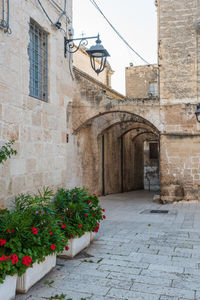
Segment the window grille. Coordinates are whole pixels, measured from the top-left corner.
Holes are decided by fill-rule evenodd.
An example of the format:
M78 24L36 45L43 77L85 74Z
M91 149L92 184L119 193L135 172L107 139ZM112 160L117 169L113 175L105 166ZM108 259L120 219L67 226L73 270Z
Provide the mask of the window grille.
M158 97L158 83L154 82L155 83L150 83L149 88L149 97Z
M10 8L10 4L9 0L0 0L0 29L3 29L5 33L11 34L12 32L9 26L9 22Z
M36 22L31 19L30 22L30 28L29 32L30 38L30 42L28 50L30 62L30 82L29 86L30 96L37 98L44 101L48 101L48 35Z

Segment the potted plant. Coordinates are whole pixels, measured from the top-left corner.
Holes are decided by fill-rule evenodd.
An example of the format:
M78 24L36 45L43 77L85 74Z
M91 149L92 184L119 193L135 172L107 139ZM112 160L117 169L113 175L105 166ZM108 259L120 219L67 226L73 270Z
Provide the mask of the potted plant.
M7 240L1 236L0 243L0 293L1 297L6 300L10 300L15 298L16 289L17 275L17 268L16 264L18 263L18 257L14 252L13 254L8 256L4 254L1 253L3 253L2 249L6 249L5 248L7 241ZM1 231L3 220L5 219L5 215L9 212L6 209L4 210L0 210L0 229Z
M99 229L99 221L103 219L103 210L100 206L98 196L95 194L91 195L85 188L75 188L70 190L60 189L58 190L54 200L55 211L58 219L60 220L60 226L64 233L66 238L69 240L63 252L58 255L64 257L73 257L82 250L90 244L91 238L91 232L97 232Z
M17 280L17 291L21 293L26 293L30 287L50 271L56 265L56 253L61 251L64 247L66 242L64 235L60 229L59 225L57 222L50 202L51 198L52 192L47 189L42 193L33 196L29 195L21 195L15 199L15 209L8 213L8 218L5 217L0 230L2 238L7 241L4 247L0 247L0 254L8 256L8 257L14 253L18 256L18 262L16 265L18 277Z

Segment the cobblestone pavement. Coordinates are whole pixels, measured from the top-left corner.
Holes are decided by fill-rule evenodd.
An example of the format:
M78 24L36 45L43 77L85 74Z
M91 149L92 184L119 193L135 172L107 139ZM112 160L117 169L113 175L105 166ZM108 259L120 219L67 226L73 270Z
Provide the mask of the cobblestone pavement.
M31 289L26 295L18 295L15 300L71 299L75 300L88 299L95 300L128 299L163 300L200 299L200 202L179 202L164 206L152 202L153 193L139 191L102 197L101 202L106 211L107 219L102 223L102 227L93 243L73 260L64 260L58 259L56 268ZM161 214L149 213L154 209L170 210L167 214ZM45 280L54 281L50 284L44 284ZM64 294L65 298L55 296Z

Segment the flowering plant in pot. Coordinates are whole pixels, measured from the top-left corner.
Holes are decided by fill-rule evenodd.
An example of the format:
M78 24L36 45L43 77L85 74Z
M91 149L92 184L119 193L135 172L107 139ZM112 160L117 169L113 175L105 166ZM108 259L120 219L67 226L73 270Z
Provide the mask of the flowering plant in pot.
M0 283L4 283L3 282L7 274L12 276L16 274L20 274L24 273L26 269L31 263L31 259L27 252L22 252L22 246L17 233L17 226L21 225L22 218L14 213L5 210L1 212L0 225L0 237L1 235L0 244ZM23 228L22 231L23 233Z
M26 272L28 268L32 267L35 262L43 262L47 256L62 251L66 243L65 237L58 224L51 204L51 198L52 192L47 189L43 192L33 196L29 195L21 195L14 200L15 208L12 210L3 212L0 219L0 234L1 238L0 243L0 260L4 262L0 266L0 273L1 281L8 275L18 274L19 277Z
M103 214L103 210L99 204L99 200L96 194L91 195L85 188L75 188L70 190L60 189L58 190L54 200L55 211L58 219L60 220L60 226L64 233L67 239L71 239L83 236L87 232L92 232L90 231L98 232L99 228L99 221L106 217ZM69 248L66 246L66 250Z
M23 229L26 231L25 235L19 237L25 249L30 248L32 249L32 258L33 262L43 260L47 255L55 253L60 251L64 247L65 243L65 237L63 233L60 229L60 223L57 219L51 202L52 200L53 192L47 188L42 192L38 191L38 194L32 196L28 194L29 195L23 195L23 194L16 198L14 202L15 206L15 212L19 215L26 214L26 222L28 219L28 225Z

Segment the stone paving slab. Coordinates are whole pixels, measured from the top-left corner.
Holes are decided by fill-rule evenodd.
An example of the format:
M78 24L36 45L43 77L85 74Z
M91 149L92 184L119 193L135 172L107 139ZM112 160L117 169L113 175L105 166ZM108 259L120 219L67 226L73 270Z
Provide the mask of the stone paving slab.
M17 295L15 300L53 300L64 294L64 299L81 300L127 300L200 300L200 205L197 201L189 202L180 202L163 206L152 202L153 193L141 191L107 196L101 198L102 205L106 210L107 219L103 222L101 229L93 243L74 259L70 260L57 259L57 265L55 269L39 282L25 295ZM140 212L153 210L151 209L164 209L172 212L168 214L153 214ZM52 281L52 284L45 284L45 280Z

